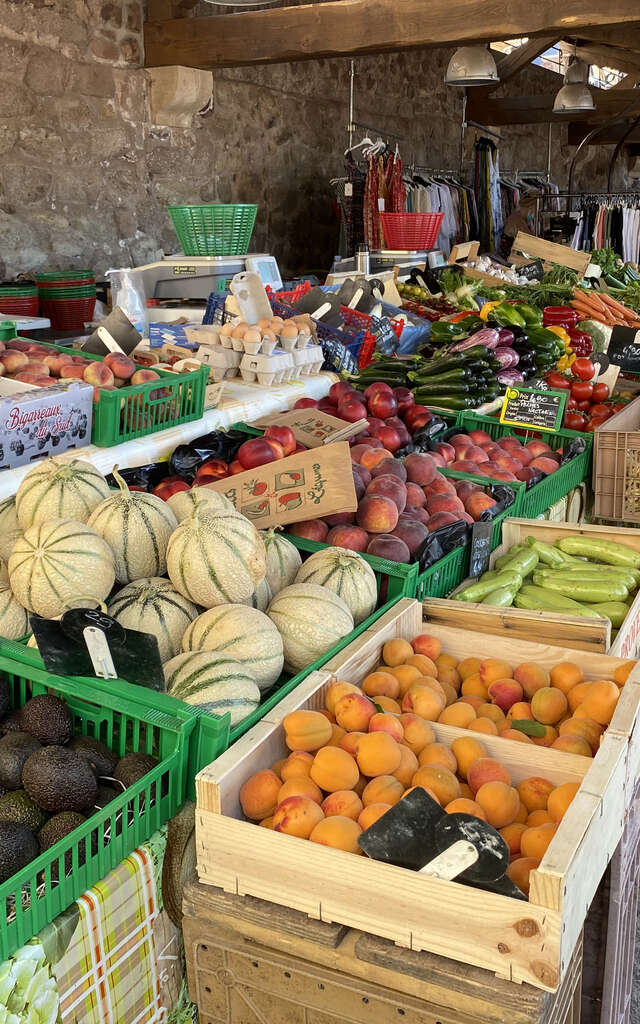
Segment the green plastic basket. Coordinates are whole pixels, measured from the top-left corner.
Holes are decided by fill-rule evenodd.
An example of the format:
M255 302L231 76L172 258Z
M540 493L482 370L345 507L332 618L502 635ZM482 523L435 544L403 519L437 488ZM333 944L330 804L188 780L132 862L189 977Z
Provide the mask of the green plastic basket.
M19 708L32 696L51 691L65 700L72 710L76 732L98 738L121 755L128 752L152 753L160 761L155 768L87 821L0 886L0 961L33 937L84 892L99 881L177 812L187 795L189 741L197 723L197 715L185 704L167 712L155 709L152 692L142 689L143 698L130 699L130 685L114 680L94 689L93 680L65 679L48 674L39 666L37 653L7 641L0 643L0 671L12 686L12 707ZM66 876L65 863L72 868Z
M467 543L454 549L418 576L416 594L417 600L423 600L428 597L440 598L444 597L467 577L470 549L470 544Z
M556 432L529 430L504 425L494 418L480 415L470 412L460 412L456 425L467 430L476 429L483 429L495 440L507 436L514 436L524 443L531 438L542 439L555 449L562 447L578 437L586 441L585 451L567 462L556 471L528 489L523 486L517 515L522 518L537 518L590 476L593 441L593 435L562 429ZM469 477L477 482L486 481L487 477ZM464 478L464 475L458 474L458 478Z
M79 269L75 270L69 270L40 272L35 275L37 282L49 282L76 281L94 277L94 272L89 269Z
M38 294L38 289L36 285L13 286L4 286L0 286L0 298L19 298L36 297Z
M208 204L206 205L192 205L170 206L169 212L182 249L186 256L216 256L243 255L248 252L258 208L257 204Z

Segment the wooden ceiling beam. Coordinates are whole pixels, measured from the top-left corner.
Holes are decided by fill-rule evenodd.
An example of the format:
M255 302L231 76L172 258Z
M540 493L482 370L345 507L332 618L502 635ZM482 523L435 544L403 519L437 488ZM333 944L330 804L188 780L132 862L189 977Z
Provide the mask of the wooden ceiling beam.
M640 20L634 25L633 23L622 26L616 25L604 26L592 31L588 28L582 29L579 34L580 38L588 39L598 44L606 44L640 52Z
M513 77L556 43L558 38L555 34L535 37L502 58L498 63L498 69L501 85Z
M600 0L537 0L513 0L507 5L479 0L365 0L330 0L326 3L270 9L236 14L146 22L145 28L146 66L180 65L208 69L232 66L265 64L331 57L338 57L511 38L554 35L558 38L571 36L588 27L638 22L638 0L609 0L605 6Z
M626 74L634 74L640 72L640 54L633 51L607 45L579 41L577 47L567 42L563 42L559 45L569 53L575 52L578 58L590 64L615 69Z
M469 118L490 126L497 126L515 124L550 123L561 124L569 119L553 113L554 93L528 96L495 98L489 95L486 89L470 89L467 110ZM571 115L571 121L587 121L597 123L621 113L632 101L637 100L636 115L640 114L640 91L631 89L623 90L601 90L594 90L595 95L596 109L581 115ZM633 109L629 116L634 117ZM559 88L562 80L558 78Z
M629 124L609 127L597 135L590 144L596 146L613 145L617 144L628 130ZM577 146L596 125L591 122L580 123L569 122L567 140L569 145ZM626 143L640 143L640 125L626 139Z

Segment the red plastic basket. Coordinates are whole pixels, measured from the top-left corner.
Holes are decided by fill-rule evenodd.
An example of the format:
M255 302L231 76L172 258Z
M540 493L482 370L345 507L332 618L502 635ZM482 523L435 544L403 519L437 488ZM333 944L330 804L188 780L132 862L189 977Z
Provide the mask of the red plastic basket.
M37 317L38 314L39 302L38 296L21 298L17 297L11 298L0 298L0 313L5 314L11 314L21 316Z
M415 250L430 249L434 247L445 213L381 213L381 218L386 247L391 249L406 250Z
M291 291L282 291L274 293L270 286L266 286L266 290L269 296L279 302L291 305L297 301L311 290L312 286L307 280L298 285Z
M52 300L40 299L40 311L42 315L50 319L52 327L59 330L71 330L82 329L85 323L92 319L95 307L96 300L95 296L68 300Z

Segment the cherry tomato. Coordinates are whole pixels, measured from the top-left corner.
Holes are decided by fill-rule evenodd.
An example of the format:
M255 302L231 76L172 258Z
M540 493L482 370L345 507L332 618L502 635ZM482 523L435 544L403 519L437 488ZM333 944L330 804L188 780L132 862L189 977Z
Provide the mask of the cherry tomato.
M551 371L546 374L545 379L548 384L553 388L557 390L569 390L571 386L571 382L560 373L556 371Z
M590 381L595 374L595 368L592 362L588 358L582 357L575 360L571 366L571 370L574 377L582 381Z
M612 406L612 410L614 414L626 408L626 403L620 402L618 403L617 403Z
M566 411L569 412L577 410L577 403L575 398L569 397L566 404Z
M580 401L577 401L576 405L576 409L581 412L588 412L591 407L591 403L589 399L585 399Z
M584 431L587 423L586 417L577 412L570 412L565 416L564 425L568 430L580 431Z
M605 382L593 384L593 393L592 395L593 401L598 403L606 401L610 395L610 391L609 387Z
M571 395L579 402L591 399L593 391L593 385L587 381L576 380L571 385Z
M610 406L599 403L592 404L591 413L591 417L593 417L605 419L609 418L612 414Z

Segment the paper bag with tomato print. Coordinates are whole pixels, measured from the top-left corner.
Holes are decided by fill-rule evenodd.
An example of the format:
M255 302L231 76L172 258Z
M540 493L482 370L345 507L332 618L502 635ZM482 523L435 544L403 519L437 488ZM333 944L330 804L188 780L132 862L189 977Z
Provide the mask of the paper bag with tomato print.
M206 485L227 497L241 513L253 522L258 529L315 519L341 512L351 512L357 510L357 499L354 485L349 445L344 441L307 451L295 453L285 458Z

